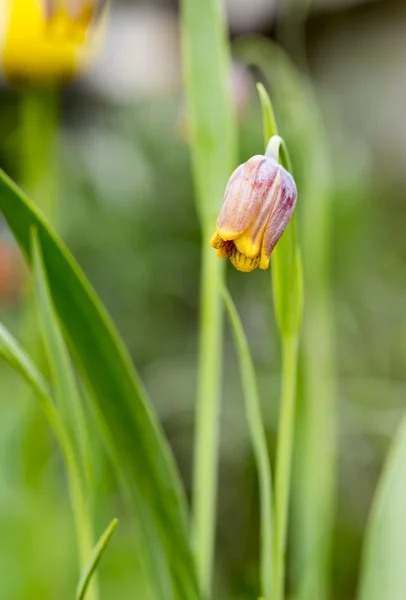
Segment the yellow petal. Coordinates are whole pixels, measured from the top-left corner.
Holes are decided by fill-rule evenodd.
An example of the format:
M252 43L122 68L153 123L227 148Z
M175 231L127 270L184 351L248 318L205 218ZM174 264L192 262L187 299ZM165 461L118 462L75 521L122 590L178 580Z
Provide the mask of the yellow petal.
M254 270L258 267L259 263L259 256L254 258L250 258L246 256L240 252L235 248L234 252L229 256L230 261L237 270L244 272L250 272Z
M263 244L261 251L259 266L260 269L263 270L267 270L269 266L270 261L270 257L266 254L266 250Z
M11 78L27 80L50 80L70 78L82 64L84 57L83 52L90 25L89 15L86 9L77 19L69 14L67 10L63 8L63 4L57 3L57 9L50 17L46 15L43 0L6 0L7 11L5 22L5 41L1 59L5 73Z
M251 238L251 228L244 234L239 238L233 241L237 248L241 253L251 258L255 258L259 254L261 247L264 231L266 224L266 222L259 234L256 238Z
M223 258L227 258L231 256L235 251L235 246L233 242L231 241L226 241L225 243L220 246L216 248L216 253L218 257Z
M226 242L225 240L221 238L217 232L212 236L210 243L213 248L220 248L224 246L225 246Z

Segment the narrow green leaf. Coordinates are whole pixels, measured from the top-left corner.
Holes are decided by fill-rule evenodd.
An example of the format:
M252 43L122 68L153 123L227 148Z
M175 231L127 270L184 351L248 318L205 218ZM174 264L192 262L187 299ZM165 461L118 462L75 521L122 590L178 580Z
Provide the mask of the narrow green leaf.
M190 141L198 210L203 222L206 226L214 227L221 204L227 180L235 166L237 151L237 133L231 82L231 62L224 8L220 0L206 0L200 3L193 0L181 0L181 20L182 52L187 108L187 122Z
M43 340L50 369L54 392L59 411L71 438L73 447L76 453L79 466L83 473L83 483L89 484L90 456L89 442L81 399L69 356L57 319L50 294L37 233L33 229L32 236L33 270L35 286L35 296L38 309Z
M392 445L378 484L367 529L362 560L358 600L381 600L385 598L392 600L403 600L406 596L406 571L404 558L406 554L406 480L405 476L406 468L406 417L404 417Z
M15 371L21 375L32 388L38 397L41 403L41 407L50 423L59 438L60 433L64 428L50 395L48 383L28 356L8 330L0 323L0 357L4 359ZM64 432L61 436L68 438Z
M106 549L118 523L118 519L113 519L97 542L82 574L78 584L76 595L76 600L84 600L89 585L93 574L94 573L103 554Z
M219 415L221 398L223 319L222 303L216 281L224 276L225 264L217 258L210 245L210 240L215 231L215 225L227 181L235 167L237 152L237 133L232 94L232 76L230 52L223 0L181 0L181 33L188 136L190 143L197 209L202 229L202 253L199 358L194 460L193 507L193 534L199 585L203 597L210 597L215 541L217 477L219 446Z
M289 336L298 334L300 329L303 306L303 287L300 251L297 240L296 225L296 212L275 248L272 255L272 269L276 316L282 334ZM257 87L259 94L262 108L265 148L272 137L278 133L275 117L270 99L264 87L259 83ZM281 141L279 153L279 161L285 169L292 173L292 165L286 145Z
M256 462L259 483L260 499L260 509L261 569L261 592L264 596L263 600L271 600L273 596L272 592L273 586L273 509L271 468L262 416L255 371L246 336L235 305L225 285L221 285L221 291L228 314L234 337L240 365L240 371L244 393L246 414Z
M89 446L81 400L67 350L62 335L49 291L48 283L43 263L37 232L32 229L31 234L31 244L33 259L33 269L35 288L35 296L39 314L43 340L51 373L54 392L58 405L60 416L69 437L69 442L75 462L74 477L79 474L78 481L71 481L72 500L81 567L85 565L93 546L93 533L89 478L90 461ZM91 600L98 600L97 587L94 583L88 595Z
M300 401L295 439L295 467L294 522L292 552L296 568L293 574L293 594L300 600L328 599L331 594L332 537L336 490L336 406L333 310L331 287L332 208L331 195L332 169L326 133L316 95L309 78L299 70L280 46L268 39L250 36L237 41L237 55L260 70L272 92L272 97L284 138L288 143L295 167L295 176L299 194L296 212L300 215L300 231L305 289L305 312L301 337L301 360L303 364L303 392ZM285 233L279 242L285 243Z
M68 478L68 482L75 522L76 531L79 547L83 546L85 551L88 546L82 542L92 539L89 529L89 521L86 511L86 502L84 494L82 473L73 447L71 438L63 420L57 410L50 395L46 381L27 355L10 333L0 324L0 356L17 372L22 376L31 387L39 400L45 415L59 443L65 461Z
M265 150L271 137L275 135L279 135L275 116L270 98L265 88L262 83L257 83L257 91L259 95L261 104L263 124L264 144Z
M193 560L188 538L188 525L184 495L172 455L129 357L108 315L71 255L29 199L4 173L0 171L0 208L30 265L32 261L30 238L32 228L37 230L52 299L70 345L77 365L87 385L106 441L123 487L137 520L139 537L151 585L155 587L156 598L167 600L173 596L187 600L198 598Z
M296 391L298 356L298 342L303 310L303 286L300 253L296 230L296 211L287 228L275 248L272 257L272 275L276 316L282 337L282 380L276 457L275 510L275 549L274 560L275 600L283 600L286 568L286 553L291 487L291 477L296 405ZM266 136L279 144L279 162L292 173L291 160L286 146L281 137L272 137L277 130L271 102L264 89L260 87L260 97Z

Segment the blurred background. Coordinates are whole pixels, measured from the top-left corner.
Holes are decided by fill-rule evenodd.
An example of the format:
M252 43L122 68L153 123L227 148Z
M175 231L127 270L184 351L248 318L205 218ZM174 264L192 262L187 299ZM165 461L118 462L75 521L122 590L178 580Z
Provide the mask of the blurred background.
M57 204L50 217L105 303L128 347L162 421L180 467L186 487L190 492L198 330L200 232L194 202L189 158L187 116L183 101L177 2L168 0L131 1L113 0L101 44L90 69L63 88L59 103L61 124L55 149ZM331 158L331 198L333 215L332 264L339 422L339 487L334 539L334 593L337 600L351 599L355 596L362 538L374 488L393 432L404 410L406 387L406 244L406 119L406 5L403 0L314 0L304 15L303 2L285 18L283 0L226 0L230 37L238 44L255 44L246 35L257 34L278 41L312 83ZM62 460L35 398L5 365L0 363L0 598L7 600L72 598L76 579L75 544ZM226 346L216 570L216 599L256 599L258 559L258 506L255 468L248 437L237 365L232 341L227 330ZM271 448L275 432L279 380L278 338L272 316L272 292L269 277L258 271L248 276L229 270L230 286L246 328L256 364ZM100 568L102 598L143 598L135 559L136 545L131 524L95 428L93 434L97 492L96 533L116 514L122 520ZM37 344L30 302L26 302L27 274L5 224L0 219L0 318L30 350ZM10 86L4 76L0 89L0 165L24 187L24 117L19 86ZM230 77L240 125L240 161L263 151L260 109L254 86L259 73L236 59ZM267 74L273 79L273 64L267 64Z

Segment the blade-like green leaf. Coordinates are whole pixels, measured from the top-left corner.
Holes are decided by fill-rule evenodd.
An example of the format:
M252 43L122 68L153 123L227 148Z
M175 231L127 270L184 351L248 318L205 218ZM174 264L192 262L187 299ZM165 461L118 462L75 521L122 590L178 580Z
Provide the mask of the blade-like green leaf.
M87 513L87 506L84 492L83 477L72 442L71 438L63 420L57 410L49 393L48 386L41 374L24 351L10 333L0 324L0 357L7 361L11 367L19 373L31 387L39 400L45 415L59 443L66 465L70 495L75 522L76 532L79 546L84 552L91 543L91 533L89 529L89 519Z
M54 393L59 411L71 438L73 447L77 455L78 463L83 471L83 481L89 483L90 457L90 452L82 403L67 349L61 333L49 291L49 287L44 269L42 255L36 231L32 230L33 269L35 288L35 295L40 321L42 336L51 373Z
M174 461L158 423L146 399L144 391L128 355L108 315L72 257L29 199L4 173L0 171L0 208L22 250L31 264L30 230L35 227L40 242L52 300L72 349L78 367L88 387L104 436L123 486L137 519L138 533L151 583L155 588L156 597L165 600L172 597L187 599L197 599L197 588L193 560L188 538L188 527L184 496Z
M218 461L219 449L219 409L221 398L223 311L219 291L215 282L224 275L225 262L219 260L210 245L227 180L235 166L237 151L237 133L231 82L232 73L228 33L222 0L180 0L180 17L183 66L188 128L197 206L202 229L202 259L201 278L200 337L194 461L193 504L193 524L194 544L199 585L203 597L210 597L214 558Z
M118 519L113 519L99 539L80 578L76 594L76 600L84 600L89 585L93 574L113 534L118 523Z
M44 344L51 373L55 397L58 403L59 411L66 432L69 437L69 442L75 461L75 476L79 473L79 480L71 483L72 499L81 568L85 565L93 546L93 531L89 479L90 460L89 447L80 396L68 354L54 309L44 268L37 232L32 230L31 235L32 241L33 269L35 288L35 294ZM88 593L89 600L97 600L98 595L95 582Z
M303 288L300 251L296 230L296 212L273 253L272 264L272 275L276 318L280 329L282 341L282 381L276 459L275 510L275 600L284 599L284 588L286 568L286 553L291 486L291 474L296 404L296 388L298 357L298 338L301 324L303 307ZM285 142L277 135L277 128L271 101L263 86L259 85L258 89L261 101L265 139L272 138L270 143L277 143L279 162L292 173L291 161Z
M336 401L334 355L333 298L331 292L331 243L332 237L331 166L327 140L318 103L310 80L298 69L280 46L268 39L250 36L237 41L237 53L245 61L256 66L263 74L270 89L278 120L292 156L298 190L298 211L305 287L305 310L302 329L301 358L303 365L303 392L300 401L295 439L295 493L293 499L293 517L294 521L292 551L295 568L292 579L293 595L300 600L328 599L330 595L331 581L332 536L335 505L336 481ZM281 262L281 274L287 267ZM286 242L284 234L279 242Z
M192 0L181 0L181 26L183 66L187 107L187 121L196 191L197 206L203 225L213 228L219 211L227 180L235 166L237 151L237 134L232 96L230 51L227 36L227 29L222 4L219 0L207 0L203 3Z
M235 305L225 285L221 285L222 294L234 335L240 366L240 371L244 393L246 414L257 467L260 496L260 512L261 516L260 525L261 549L261 592L264 596L262 600L271 600L273 596L273 566L274 562L273 549L273 509L271 468L266 439L254 367L245 333Z
M406 571L404 558L406 553L406 418L405 416L394 440L377 488L367 529L361 569L360 585L358 600L403 600L406 596Z
M295 212L288 226L273 252L272 259L273 285L275 302L275 312L282 335L299 335L303 308L303 278L302 274L300 250L297 239L296 224L296 214ZM262 108L265 149L271 137L278 135L277 127L272 104L264 87L259 83L257 87L259 94ZM281 143L279 151L279 162L289 171L293 174L291 160L286 145Z
M12 368L22 376L35 392L41 403L41 407L59 439L60 435L63 430L62 439L68 439L67 435L64 431L64 427L50 395L48 384L37 368L19 344L6 328L0 322L0 357L4 359Z

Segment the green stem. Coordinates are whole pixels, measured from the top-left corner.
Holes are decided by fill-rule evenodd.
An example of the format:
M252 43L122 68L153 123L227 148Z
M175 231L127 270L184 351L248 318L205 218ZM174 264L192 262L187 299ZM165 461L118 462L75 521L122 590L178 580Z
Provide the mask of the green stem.
M21 93L20 100L20 143L19 148L20 152L21 168L20 178L23 186L30 194L51 223L55 225L58 216L57 147L57 137L59 117L59 96L58 89L52 88L38 88L25 87Z
M298 335L282 335L282 384L278 435L276 461L275 516L275 600L284 600L285 561L287 538L287 526L288 522L292 459L294 436L298 351Z
M56 186L53 164L55 131L57 123L56 116L56 97L55 90L43 90L24 85L19 91L18 104L19 113L18 130L18 178L25 190L33 195L37 203L56 202L54 193ZM20 399L25 400L27 408L24 413L25 425L25 433L20 445L22 454L21 461L23 468L25 482L35 479L42 468L40 457L48 455L51 450L48 438L45 434L46 425L32 400L30 391L23 387L19 393ZM47 364L44 354L33 299L31 278L28 271L24 271L22 282L22 301L19 318L20 337L25 347L36 363L45 373ZM48 210L46 205L39 204L40 208Z
M222 346L223 312L217 281L223 275L224 265L218 258L209 243L212 231L203 234L201 290L200 339L199 373L196 420L194 467L194 540L198 577L202 598L208 598L211 586L215 536L217 484L220 392L222 365Z
M26 86L21 89L19 100L19 152L20 168L19 179L23 188L33 197L37 205L55 226L57 216L58 191L56 155L56 140L58 127L59 105L59 98L58 91L54 88L39 88ZM28 276L24 282L24 304L21 317L22 338L31 356L35 357L36 362L41 365L44 361L42 346L36 322L33 318L31 286Z
M273 505L271 468L257 385L254 366L245 333L236 308L232 299L225 285L221 289L224 302L226 306L234 335L240 364L240 371L244 393L246 414L257 467L260 498L260 523L261 551L260 555L261 593L264 600L272 600L272 594L274 577L273 568Z

